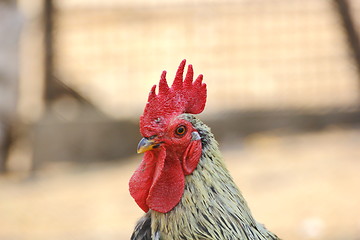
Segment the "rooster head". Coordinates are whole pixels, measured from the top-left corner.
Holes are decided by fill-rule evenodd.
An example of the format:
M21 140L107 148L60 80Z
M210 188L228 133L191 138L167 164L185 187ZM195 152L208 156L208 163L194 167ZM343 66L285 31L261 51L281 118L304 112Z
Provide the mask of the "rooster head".
M130 193L140 207L146 212L150 209L156 211L164 213L168 212L178 204L184 191L185 183L185 176L191 174L196 168L201 156L202 148L200 135L190 122L180 116L185 113L197 114L202 112L205 106L206 100L206 84L202 83L203 76L199 75L195 81L193 81L193 68L189 64L185 79L183 79L183 74L186 62L184 59L178 69L173 84L169 87L166 80L166 71L163 71L159 84L159 89L158 94L155 93L156 85L153 86L150 92L146 106L143 114L140 118L140 131L143 137L140 142L137 149L138 153L144 153L143 160L131 178L129 184Z

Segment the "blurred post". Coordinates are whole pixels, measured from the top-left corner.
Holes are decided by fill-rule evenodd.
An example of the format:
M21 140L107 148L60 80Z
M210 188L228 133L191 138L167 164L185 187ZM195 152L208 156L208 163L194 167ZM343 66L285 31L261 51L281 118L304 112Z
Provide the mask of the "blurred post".
M19 39L22 22L22 18L17 9L16 2L15 0L0 1L0 80L0 172L6 172L6 160L8 156L12 135L13 123L16 117L16 105L18 97L18 89L19 67L18 61L19 45Z
M336 7L341 19L351 50L350 52L352 53L358 74L359 84L359 89L360 87L360 41L358 33L356 28L356 24L354 22L354 16L352 15L351 6L351 2L347 0L334 0L335 4Z
M44 55L45 61L44 60L45 82L45 98L46 100L53 99L54 97L55 92L54 85L56 85L52 82L54 81L53 74L53 13L54 9L52 0L45 0L44 3L44 18L43 22L44 26L44 48L45 57Z
M54 33L53 33L55 21L56 13L56 7L53 0L45 0L43 4L43 9L44 13L43 18L44 44L44 72L45 80L44 93L45 103L48 107L54 101L63 96L67 96L88 106L94 107L86 100L75 90L68 86L62 81L55 76L55 65L56 65L54 53Z

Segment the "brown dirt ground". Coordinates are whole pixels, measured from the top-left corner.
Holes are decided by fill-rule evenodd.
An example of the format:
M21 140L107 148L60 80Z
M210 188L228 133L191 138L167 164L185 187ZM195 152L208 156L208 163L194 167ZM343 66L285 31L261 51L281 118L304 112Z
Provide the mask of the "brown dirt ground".
M360 147L360 129L351 129L330 128L321 132L292 135L285 135L270 133L252 135L243 140L221 145L225 160L235 180L245 196L256 218L284 239L360 239ZM127 161L105 164L94 164L86 167L58 165L49 166L34 177L26 180L11 174L0 178L0 240L56 240L129 239L135 221L143 214L128 194L127 182L142 156L136 156Z

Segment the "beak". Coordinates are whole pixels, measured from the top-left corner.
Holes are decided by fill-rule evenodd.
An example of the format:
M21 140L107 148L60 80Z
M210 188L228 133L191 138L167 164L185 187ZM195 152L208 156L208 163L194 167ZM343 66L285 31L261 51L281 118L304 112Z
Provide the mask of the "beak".
M156 142L155 140L146 138L142 138L138 144L137 149L137 153L143 153L145 152L153 149L159 147L160 143Z

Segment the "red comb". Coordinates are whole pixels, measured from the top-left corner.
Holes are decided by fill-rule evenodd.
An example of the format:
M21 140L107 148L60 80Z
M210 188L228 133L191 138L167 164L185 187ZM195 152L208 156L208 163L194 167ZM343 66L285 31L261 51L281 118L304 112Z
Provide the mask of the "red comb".
M192 65L189 65L184 81L183 78L183 74L186 62L185 58L179 65L172 87L169 89L166 78L166 71L163 71L159 84L159 93L155 94L156 85L153 86L148 97L148 101L143 114L140 119L140 129L143 136L151 136L153 131L163 126L164 124L170 117L184 113L198 114L202 112L205 106L206 100L206 84L202 83L203 75L199 75L194 82L193 79L193 70Z

